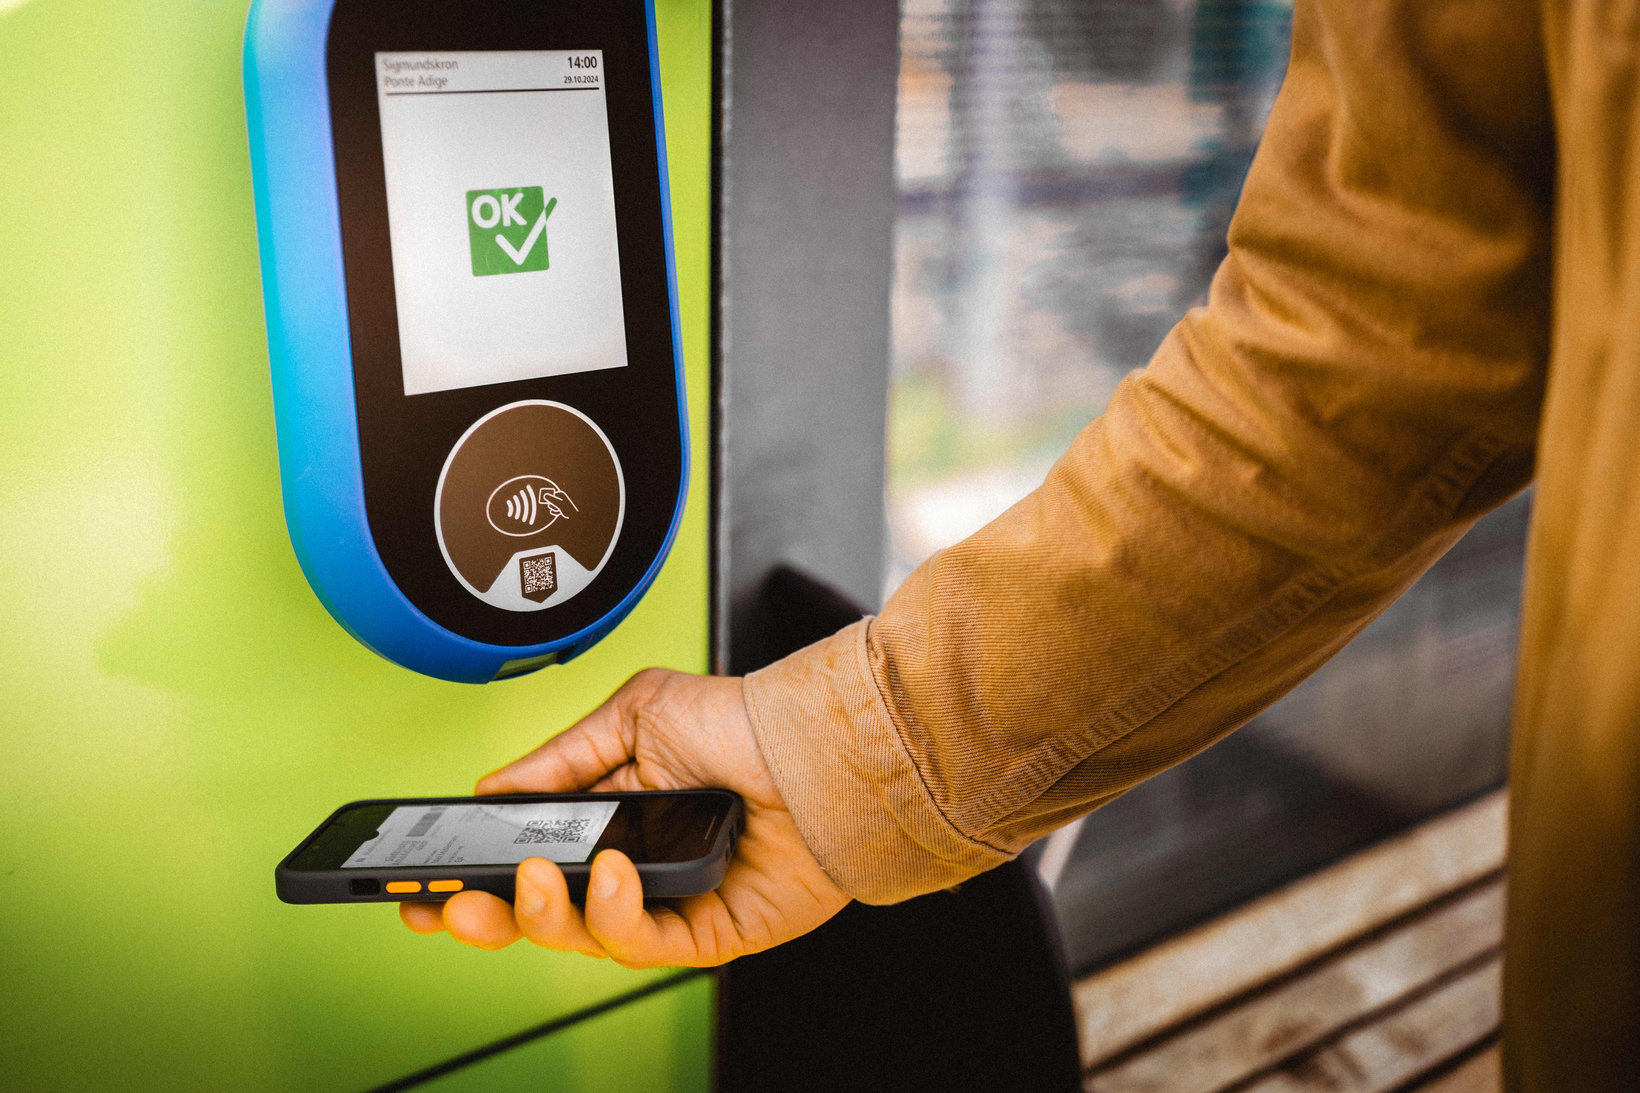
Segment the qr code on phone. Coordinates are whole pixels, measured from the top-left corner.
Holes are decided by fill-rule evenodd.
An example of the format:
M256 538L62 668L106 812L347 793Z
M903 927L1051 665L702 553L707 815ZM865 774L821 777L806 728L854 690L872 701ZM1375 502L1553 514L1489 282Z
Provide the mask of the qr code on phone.
M589 828L593 821L590 817L569 819L537 820L527 821L525 826L513 840L514 844L559 844L584 842Z

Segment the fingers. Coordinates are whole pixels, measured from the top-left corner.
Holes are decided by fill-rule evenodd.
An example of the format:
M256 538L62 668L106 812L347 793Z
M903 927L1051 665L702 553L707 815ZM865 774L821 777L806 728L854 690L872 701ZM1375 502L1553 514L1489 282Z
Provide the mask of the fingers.
M446 930L461 943L486 950L502 949L523 936L539 946L602 958L615 953L622 963L633 967L693 962L693 946L683 919L663 908L651 913L644 908L640 879L633 863L618 851L605 851L595 861L589 883L587 915L571 902L563 873L554 863L538 857L526 860L518 869L515 901L511 905L489 893L473 891L458 894L445 903L401 903L400 918L415 932L429 934Z
M599 942L587 930L581 912L570 900L566 883L560 868L545 859L533 858L519 866L514 904L510 905L489 893L475 892L462 893L446 903L400 903L399 915L408 928L423 935L447 931L463 944L490 950L506 947L522 936L543 947L578 952L601 959L607 956Z
M618 850L605 850L594 860L588 887L585 917L586 929L612 958L627 967L648 967L661 964L690 965L703 962L686 920L677 913L661 906L649 911L644 906L640 877L630 859Z
M400 916L410 929L425 934L446 930L462 944L488 950L502 949L523 937L542 947L601 958L610 957L631 969L667 965L701 966L722 963L745 949L736 944L721 901L713 893L683 902L681 912L662 905L645 906L639 874L629 858L617 850L605 850L593 861L584 913L571 902L563 873L553 862L532 857L519 866L513 905L482 891L459 892L445 904L401 903ZM697 942L697 928L712 941L706 947Z
M654 788L640 780L637 763L627 763L612 771L590 787L591 792L607 792L638 791Z
M503 948L517 940L521 935L510 904L489 893L476 891L458 893L444 904L442 917L445 929L457 940L467 945L488 950Z
M443 920L443 905L439 903L425 903L406 902L398 904L399 917L407 927L418 934L430 934L442 932L445 928Z
M581 911L571 903L563 874L556 864L541 858L531 858L520 864L517 876L514 915L518 928L529 941L546 948L575 951L601 958L607 955L598 941L588 932Z
M571 792L593 785L610 772L626 764L632 759L635 734L628 712L630 692L641 675L576 724L521 758L482 778L475 789L478 794Z

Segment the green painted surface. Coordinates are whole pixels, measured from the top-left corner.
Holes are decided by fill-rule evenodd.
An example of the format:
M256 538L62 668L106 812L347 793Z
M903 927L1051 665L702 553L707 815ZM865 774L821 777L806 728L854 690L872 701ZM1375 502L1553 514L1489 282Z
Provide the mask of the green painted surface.
M0 1087L24 1089L353 1089L391 1078L644 982L618 966L521 947L491 955L401 930L390 906L291 908L274 901L271 867L310 826L341 801L362 796L465 792L475 777L554 732L646 663L705 668L705 499L710 29L704 0L660 0L660 26L696 469L682 535L656 587L613 637L572 665L481 689L424 679L375 658L330 621L303 581L282 528L239 74L243 0L0 0L0 664L0 872L6 897L0 904ZM702 1089L707 1054L704 986L660 1003L652 1033L637 1015L590 1026L529 1056L569 1077L531 1084L578 1089L611 1057Z
M539 1090L545 1093L692 1093L710 1088L710 1057L693 1048L711 1037L711 980L703 978L646 998L427 1084L425 1093L492 1093L497 1090Z

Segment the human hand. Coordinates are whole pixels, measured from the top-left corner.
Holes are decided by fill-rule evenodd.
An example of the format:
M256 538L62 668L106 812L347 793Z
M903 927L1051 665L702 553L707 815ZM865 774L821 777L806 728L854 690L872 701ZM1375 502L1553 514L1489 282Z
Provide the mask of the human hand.
M609 957L630 968L664 965L711 966L782 943L814 929L846 905L848 898L825 874L803 840L772 779L747 716L739 678L698 676L653 669L638 674L589 716L525 756L479 780L478 794L724 788L740 793L746 809L746 825L722 884L713 892L645 907L636 866L618 850L604 850L593 862L584 911L570 902L562 871L553 863L537 857L520 864L514 905L482 891L462 892L445 903L406 903L399 906L404 923L419 934L447 930L457 941L496 950L524 937L544 947Z

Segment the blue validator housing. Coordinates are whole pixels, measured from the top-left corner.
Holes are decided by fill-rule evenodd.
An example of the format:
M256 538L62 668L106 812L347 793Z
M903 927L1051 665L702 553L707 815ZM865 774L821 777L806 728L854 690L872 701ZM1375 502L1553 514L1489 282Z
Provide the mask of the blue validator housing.
M332 616L364 645L396 663L431 676L474 684L526 673L581 653L616 627L653 583L678 530L688 477L687 431L653 0L407 0L254 0L246 32L244 79L284 507L291 541L310 585Z

